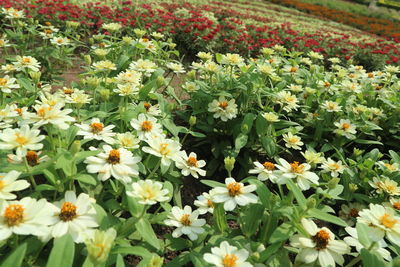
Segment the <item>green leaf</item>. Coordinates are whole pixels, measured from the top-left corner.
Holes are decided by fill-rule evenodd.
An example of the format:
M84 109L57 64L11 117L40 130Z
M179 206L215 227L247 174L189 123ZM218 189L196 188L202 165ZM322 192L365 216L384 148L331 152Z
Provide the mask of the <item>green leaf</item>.
M75 245L70 234L66 234L60 238L55 239L54 241L54 245L50 253L50 254L46 267L55 267L53 266L62 267L70 267L73 265L74 257Z
M92 151L83 151L76 153L74 157L77 164L78 163L79 163L85 159L90 156L94 156L100 153L102 151L100 150L94 150Z
M226 185L222 183L216 181L210 180L200 180L200 182L211 187L226 187Z
M385 262L383 261L381 257L374 253L372 253L366 249L362 247L361 251L362 265L364 267L379 267L386 266Z
M256 117L256 115L251 113L247 113L244 118L241 125L241 129L242 133L247 135L250 132L252 128L253 122Z
M348 226L346 222L341 219L337 217L322 211L315 208L308 210L308 214L313 217L321 220L330 222L343 227L347 227Z
M214 217L215 225L216 227L219 232L223 233L228 227L226 220L225 209L224 211L223 203L217 203L219 204L214 204L213 219Z
M242 133L237 136L239 137L236 137L235 142L235 149L237 153L239 152L241 148L242 148L246 145L248 140L248 136L245 134Z
M134 255L142 257L151 257L152 253L146 249L140 246L132 246L128 247L118 247L113 249L111 253L114 254L119 254Z
M241 226L241 228L244 234L248 237L252 236L258 229L259 225L264 214L264 206L261 204L253 204L247 208L241 217L243 221L243 223Z
M378 141L372 140L356 139L354 141L355 143L364 144L373 144L378 145L382 145L384 144Z
M27 243L24 243L19 246L4 260L0 266L1 267L11 267L9 266L15 267L19 267L22 265L23 259L24 259L27 247Z
M251 184L255 184L257 187L256 191L259 198L261 202L264 206L266 208L269 210L271 209L271 200L270 202L271 194L272 194L269 190L265 184L260 181L255 179L252 179L248 181Z
M79 174L73 179L80 181L80 182L88 184L95 185L97 184L97 180L92 176L88 174Z
M291 236L295 231L295 229L291 224L287 223L283 223L277 228L275 230L272 234L269 240L269 243L274 243L284 241L290 238Z
M369 231L368 226L362 223L357 223L356 226L357 234L359 242L365 247L369 248L371 244L371 240L369 239L369 235L370 229Z
M152 246L157 249L160 249L160 243L149 221L146 219L142 217L135 225L137 230L144 240L150 244Z
M270 158L274 157L276 153L276 146L275 139L271 137L263 136L260 139L261 143L267 154Z
M292 192L298 203L301 208L305 210L306 208L306 200L303 194L299 188L293 181L289 179L287 182L287 186L290 191Z
M19 84L20 84L22 88L26 89L28 91L33 92L35 91L35 87L34 87L29 79L25 78L20 78L18 79L17 79Z
M116 263L116 267L125 267L125 264L122 256L120 255L118 255L117 258Z

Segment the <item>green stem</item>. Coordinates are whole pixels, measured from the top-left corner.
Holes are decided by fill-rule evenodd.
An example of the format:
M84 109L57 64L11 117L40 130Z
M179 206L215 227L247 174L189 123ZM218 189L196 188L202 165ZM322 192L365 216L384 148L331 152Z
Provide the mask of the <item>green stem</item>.
M161 164L161 159L160 159L157 164L152 171L146 178L146 179L150 179L155 173L159 168Z
M32 174L31 173L29 165L26 157L23 157L24 161L24 163L25 167L30 179L31 183L33 186L36 191L36 189L37 185L35 180Z

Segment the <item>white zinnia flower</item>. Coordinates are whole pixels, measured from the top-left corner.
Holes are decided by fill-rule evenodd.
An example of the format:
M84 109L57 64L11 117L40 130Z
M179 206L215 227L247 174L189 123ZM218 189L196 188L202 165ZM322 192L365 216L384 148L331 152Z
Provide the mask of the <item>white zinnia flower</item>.
M334 132L340 135L342 135L349 139L353 139L355 138L354 134L356 134L356 126L354 125L348 120L341 119L339 122L335 122L334 124L338 129L337 128Z
M156 118L147 115L140 113L142 114L139 114L137 119L132 119L130 123L133 128L137 131L138 138L141 140L146 140L151 137L155 135L161 135L162 131L162 126L158 123Z
M180 63L173 63L171 62L166 64L167 68L171 69L174 73L178 74L180 73L184 73L186 72L182 64Z
M227 211L231 211L235 209L237 205L241 206L245 206L251 203L257 203L258 197L250 192L256 191L256 185L250 185L244 186L244 183L236 182L234 178L229 177L225 179L226 187L216 187L211 190L213 197L213 202L218 203L224 203L224 209Z
M17 171L13 170L7 173L0 173L0 199L3 200L8 200L15 199L16 195L10 192L16 191L20 191L25 189L29 187L30 184L25 180L17 180L19 176L21 173Z
M292 148L297 150L301 150L301 146L305 144L302 142L301 141L301 137L294 135L290 132L286 133L288 134L283 134L283 139L285 142L285 146L288 148Z
M177 227L173 232L172 235L174 238L178 238L183 234L187 235L191 240L195 240L198 238L198 234L202 234L205 230L201 227L206 223L205 219L198 219L199 214L200 213L196 210L192 212L192 208L190 206L186 206L182 209L176 206L171 209L171 213L167 216L169 217L163 222L167 225Z
M93 230L91 229L99 226L96 220L96 212L91 203L95 203L95 199L89 197L89 195L82 193L77 197L74 191L66 191L64 200L54 203L53 208L52 217L54 224L51 231L51 235L55 238L60 237L68 233L72 236L74 242L79 243L83 242L88 231Z
M114 228L110 228L106 230L108 231L94 230L90 236L85 238L85 244L88 251L88 254L91 260L99 264L106 262L110 251L112 247L117 234L116 230Z
M47 155L41 156L39 155L43 152L41 151L38 152L29 150L26 153L18 152L15 154L8 154L7 157L7 161L14 164L19 164L24 163L25 158L28 164L28 165L32 167L37 165L41 163L42 162L47 161L50 159Z
M149 138L146 142L150 145L142 148L143 151L161 158L161 165L167 166L171 166L170 165L172 161L177 162L181 160L181 152L180 154L181 145L176 141L171 139L157 138Z
M55 37L51 39L50 42L55 45L60 46L65 46L70 44L70 40L66 37Z
M0 149L9 150L16 149L17 153L25 153L29 150L39 150L43 148L43 144L39 143L46 137L44 135L40 135L40 130L36 129L30 129L29 125L24 125L19 129L11 129L9 128L0 133Z
M346 222L349 226L353 226L354 225L356 220L359 215L359 212L365 208L366 208L365 205L358 203L348 203L348 205L344 204L341 205L341 209L339 212L339 217L344 220L346 221Z
M216 118L221 118L221 120L226 122L226 121L231 119L236 118L238 112L237 105L234 99L227 101L224 96L220 96L218 100L213 100L208 106L208 111L214 113L213 117Z
M132 181L131 177L137 177L139 174L138 170L139 168L137 164L142 159L139 157L134 157L132 153L124 148L114 149L108 145L103 145L103 152L95 156L91 156L85 159L84 163L88 164L86 168L89 173L98 173L98 180L104 181L108 179L112 176L116 179L120 180L124 183L129 183Z
M133 183L128 186L126 194L132 197L137 198L139 203L147 205L153 205L159 202L163 202L169 199L168 195L169 191L168 189L162 189L163 187L162 183L156 181L150 180L140 180L137 182Z
M322 108L323 108L328 112L337 112L341 111L341 107L337 102L333 101L326 101L322 104Z
M334 235L327 227L318 228L314 222L303 217L301 221L303 227L310 236L296 235L290 238L290 244L294 247L301 248L295 260L306 263L306 264L314 262L318 260L321 267L335 267L335 262L342 266L344 262L343 254L349 253L350 249L348 245L342 241L336 240Z
M145 59L138 59L137 61L133 61L129 66L129 70L130 69L141 72L145 74L145 76L149 76L157 69L157 65L153 62L149 60Z
M114 127L115 129L115 125L109 125L105 127L103 123L102 124L98 118L93 118L90 123L91 124L74 124L80 129L77 133L77 135L81 135L84 136L84 139L95 140L101 140L109 144L112 144L116 141L112 138L117 134L111 131Z
M202 176L206 176L206 171L200 168L205 167L206 163L204 160L197 160L197 155L193 152L190 153L188 157L186 151L182 151L181 154L181 160L177 161L176 163L176 167L180 169L181 169L181 171L182 175L186 176L191 175L196 178L200 177L198 175Z
M210 193L203 192L202 195L197 196L197 200L194 201L194 205L198 207L199 214L205 214L208 212L212 214L214 209L213 198L211 190Z
M269 180L272 182L276 182L277 177L276 176L274 172L276 168L274 163L267 161L262 164L260 162L257 161L252 163L255 165L255 168L250 170L249 171L250 174L258 174L257 178L261 181L264 181Z
M320 152L310 151L312 150L306 150L305 152L301 152L301 153L305 159L307 163L312 164L317 164L321 163L325 161L325 159L322 155L324 154Z
M281 158L277 161L281 164L276 166L281 172L280 176L277 181L277 183L284 183L288 179L297 179L297 183L301 190L308 190L310 187L310 183L318 185L319 177L314 173L308 170L312 167L306 163L300 164L296 161L290 164L284 159Z
M27 120L27 122L34 123L34 125L38 127L48 124L52 124L60 129L65 130L69 128L68 122L74 122L75 118L67 115L73 111L72 109L67 109L61 110L63 103L59 103L51 107L49 104L35 105L34 108L36 110L36 114L32 115L30 119Z
M222 241L219 247L212 247L211 250L212 253L204 253L203 259L207 262L217 267L252 267L253 265L245 261L249 257L249 252L245 249L239 249L234 246L230 246L227 241Z
M30 56L17 56L16 58L16 62L13 63L16 70L19 71L26 69L29 69L35 72L38 72L40 68L40 63L34 58Z
M0 90L4 93L11 93L12 91L12 89L20 88L19 84L16 83L16 79L15 78L11 78L7 75L2 78L0 78Z
M124 148L129 150L130 149L135 149L139 148L139 145L140 141L136 136L129 132L125 132L127 133L117 133L116 138L116 143L123 147Z
M290 112L293 110L297 110L298 106L299 108L298 101L298 100L296 96L287 91L280 91L282 92L278 92L276 96L277 100L277 103L281 105L286 112Z
M323 169L323 172L330 172L330 175L333 177L338 177L340 173L341 175L345 169L340 160L336 162L337 161L334 161L330 158L326 158L328 159L324 162L323 162L321 167L319 168Z
M93 63L93 68L98 71L107 71L116 70L116 65L112 62L108 60L102 60L104 61L100 61Z
M2 201L0 204L0 240L4 240L10 237L13 233L19 235L30 235L39 236L48 234L48 225L52 224L52 220L51 217L54 211L50 208L53 207L44 199L37 200L29 197L26 197L18 201Z
M379 178L375 177L373 177L373 181L369 181L370 186L376 189L376 192L382 194L380 193L385 193L391 196L395 196L400 195L400 187L399 187L397 182L386 177L384 180L380 180Z

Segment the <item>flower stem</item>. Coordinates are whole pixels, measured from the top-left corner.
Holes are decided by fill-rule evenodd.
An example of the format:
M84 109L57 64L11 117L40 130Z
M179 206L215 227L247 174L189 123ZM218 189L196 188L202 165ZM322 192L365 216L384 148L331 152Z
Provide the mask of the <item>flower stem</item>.
M29 175L30 180L32 185L33 185L34 189L36 189L37 185L35 180L32 174L31 173L29 165L26 157L23 157L24 161L24 163L26 170Z
M146 179L150 179L155 173L159 168L161 164L161 159L160 159L157 164L152 171L146 178Z

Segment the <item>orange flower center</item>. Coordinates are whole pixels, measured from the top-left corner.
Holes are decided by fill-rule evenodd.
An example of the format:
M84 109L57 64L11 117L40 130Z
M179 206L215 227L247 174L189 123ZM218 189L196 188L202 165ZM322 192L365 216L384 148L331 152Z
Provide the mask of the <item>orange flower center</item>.
M298 69L298 68L293 66L292 68L291 66L290 72L292 72L292 73L297 71Z
M52 34L53 31L50 29L46 29L44 30L45 34Z
M198 162L196 158L194 157L189 157L187 161L187 164L192 167L196 167L198 166Z
M275 168L275 164L267 161L263 163L264 168L270 171L274 170Z
M325 249L327 246L329 242L330 235L329 234L326 230L321 229L321 230L316 233L317 234L312 237L311 236L312 241L316 244L316 249L318 250Z
M343 123L342 125L342 129L345 130L346 130L350 128L350 124L348 123Z
M193 223L190 221L190 217L189 219L190 215L189 214L185 214L181 216L180 222L183 223L181 224L185 226L189 226Z
M159 149L160 154L164 155L168 155L171 151L172 150L168 149L168 144L164 144L166 143L160 145L160 151Z
M94 122L95 123L91 123L90 125L92 133L97 134L101 132L103 130L104 126L102 123Z
M152 130L153 126L151 121L143 121L141 125L142 132L143 131L148 132Z
M229 184L228 183L227 187L229 195L233 197L239 195L241 192L241 186L240 184L236 182L233 182Z
M324 87L328 87L332 84L331 83L326 81L325 83L324 81Z
M144 107L148 112L151 107L151 104L147 102L144 103Z
M299 165L299 162L295 161L292 163L290 163L291 169L292 172L295 173L303 173L304 169L304 165L302 164Z
M26 64L27 64L31 63L31 59L29 58L22 58L22 62Z
M49 21L45 22L46 27L47 26L51 26L52 25L51 22L47 22Z
M337 170L340 169L340 165L336 163L333 163L328 166L333 170Z
M294 144L298 142L300 140L296 137L292 137L288 139L288 142L292 144Z
M226 267L233 267L237 266L237 262L238 258L236 255L232 254L227 254L223 257L222 262L223 266Z
M399 222L390 215L391 214L386 213L382 216L381 216L379 220L381 224L388 228L393 228L396 223L398 223Z
M68 89L64 89L64 94L71 94L75 91L72 89L67 88Z
M22 108L16 108L15 111L21 116L23 112Z
M103 42L101 43L99 43L99 47L102 48L103 48L107 45Z
M359 213L359 211L357 209L353 208L352 208L349 213L349 217L350 216L354 218L358 217Z
M70 202L64 202L61 208L61 211L59 215L60 220L65 221L63 222L70 221L71 221L77 217L77 216L76 212L77 208L75 205Z
M368 73L368 78L373 78L374 76L374 74L372 73Z
M120 154L119 150L113 149L109 152L109 157L107 158L107 162L111 164L116 164L120 163Z
M219 107L225 110L227 108L228 104L228 102L226 101L223 101L219 102Z
M18 225L23 221L24 213L24 208L22 205L18 204L10 204L5 210L3 216L4 216L4 220L5 222L9 227Z
M52 107L46 107L48 108L43 107L41 109L40 107L37 111L37 114L38 116L43 118L46 117L46 113L52 109Z
M34 166L38 164L39 158L38 154L34 151L28 151L25 156L29 165L32 166Z
M213 207L214 206L212 201L208 199L207 202L208 207Z
M400 210L400 202L394 202L392 206L393 206L394 209L399 210Z
M28 139L26 137L22 136L18 133L15 134L16 137L15 142L16 142L20 145L23 146L21 145L26 145L28 143Z
M8 80L4 78L0 78L0 86L5 86L6 85Z

